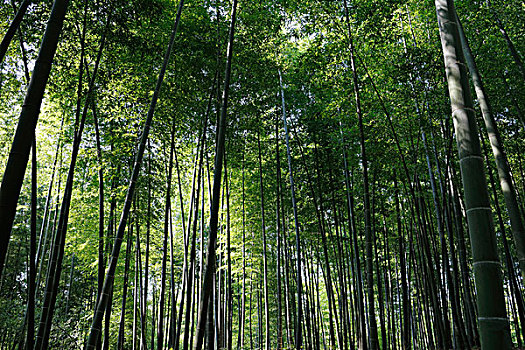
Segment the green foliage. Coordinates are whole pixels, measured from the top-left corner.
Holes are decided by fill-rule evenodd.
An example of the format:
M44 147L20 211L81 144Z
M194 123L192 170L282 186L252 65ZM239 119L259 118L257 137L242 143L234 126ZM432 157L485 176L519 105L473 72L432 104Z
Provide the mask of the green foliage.
M343 274L349 299L355 301L356 253L364 260L363 182L360 176L361 156L350 65L348 30L341 1L241 1L235 39L226 149L229 196L229 209L223 196L217 255L223 291L226 277L226 230L231 234L233 308L232 319L233 345L237 344L240 317L245 317L245 343L259 348L257 292L263 293L263 261L257 135L260 131L266 218L271 345L277 345L277 307L281 301L283 331L285 335L285 306L292 318L296 307L294 224L284 141L278 71L282 70L295 178L308 300L319 308L318 332L327 345L329 324L326 269L331 268L336 298L343 301ZM91 322L97 290L99 205L99 168L104 177L104 258L109 256L139 138L178 4L172 0L114 0L109 2L72 0L53 66L36 132L38 165L38 234L43 226L46 243L41 258L40 283L37 295L37 321L42 304L49 249L65 184L76 125L76 113L82 110L106 20L110 16L106 43L95 85L93 108L89 108L77 166L57 306L50 348L82 347ZM422 184L416 195L425 203L425 222L435 255L429 264L438 270L442 264L436 222L421 130L428 135L432 167L447 189L457 178L458 167L455 152L451 152L452 126L434 6L429 2L410 0L358 0L350 2L350 23L355 39L358 77L362 95L366 140L373 194L373 224L377 242L377 282L390 289L389 314L395 321L402 318L399 241L405 241L411 296L426 298L418 274L423 272L420 232L408 186ZM202 127L207 117L206 137L197 230L195 280L201 282L202 254L206 250L216 127L222 91L230 4L224 1L186 0L172 58L163 85L128 226L132 242L125 323L126 347L131 348L135 273L144 280L147 235L149 231L149 270L146 325L148 345L159 291L162 261L163 226L171 128L174 124L178 166L173 169L170 231L173 242L173 287L169 278L166 290L182 290L185 243L183 232L187 231L194 171ZM525 83L493 18L496 12L520 54L525 53L525 22L523 1L482 1L455 1L493 103L520 195L524 197L523 126L518 117L525 107ZM26 175L0 289L0 344L7 347L20 339L27 301L27 263L29 248L30 180ZM19 41L12 43L0 70L0 171L4 170L27 85ZM32 70L52 1L40 1L30 7L20 30L29 66ZM110 330L110 347L116 347L123 290L126 245L124 241L116 274ZM0 2L0 35L5 32L14 13L9 1ZM357 231L352 232L344 171L349 171ZM278 195L281 207L281 271L277 270L277 222L276 203ZM397 231L394 178L401 183L402 228ZM102 155L98 160L93 110L97 111ZM83 21L86 9L85 62L80 62ZM141 267L135 269L136 234L141 246ZM325 266L321 237L326 235L329 266ZM385 110L389 113L400 146L398 150ZM277 180L276 142L279 142L280 175ZM247 298L245 314L240 316L242 291ZM440 193L438 200L452 207L448 194ZM279 275L283 296L280 302L276 296ZM433 309L425 299L418 313ZM458 236L443 241L459 247ZM394 340L395 329L382 336ZM352 246L352 233L358 238L357 248ZM292 347L293 339L285 339L285 346ZM402 156L406 162L408 174L403 171ZM357 316L347 326L356 327ZM52 194L46 207L49 184ZM84 76L79 91L79 74ZM184 299L179 295L177 310Z

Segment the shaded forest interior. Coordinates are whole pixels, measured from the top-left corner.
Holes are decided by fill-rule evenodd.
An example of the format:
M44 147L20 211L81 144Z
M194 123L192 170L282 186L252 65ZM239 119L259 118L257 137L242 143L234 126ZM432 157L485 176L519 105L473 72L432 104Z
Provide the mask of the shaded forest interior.
M70 349L195 349L365 349L525 349L525 144L523 140L525 129L525 2L521 0L257 0L4 0L0 2L0 286L0 349L19 350Z

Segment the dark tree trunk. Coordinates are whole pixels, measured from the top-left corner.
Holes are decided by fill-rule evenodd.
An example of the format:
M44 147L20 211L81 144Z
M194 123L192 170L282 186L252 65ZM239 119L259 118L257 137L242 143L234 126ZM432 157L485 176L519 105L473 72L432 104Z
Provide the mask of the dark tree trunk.
M24 0L20 6L9 26L0 44L0 67L2 66L6 53L11 42L17 30L18 30L29 5L34 1L32 0Z
M301 241L299 224L296 201L294 180L288 129L287 122L285 103L284 90L282 80L281 72L279 72L282 106L282 113L285 135L287 153L289 176L291 194L294 217L294 222L296 241L296 279L297 299L296 301L297 305L295 325L295 347L300 350L302 346L302 318L303 320L302 312L302 294L301 263Z
M126 246L126 252L123 285L121 312L117 342L117 349L120 350L124 349L125 337L125 317L127 297L128 284L129 268L131 251L132 241L132 235L133 227L130 221Z
M35 138L35 132L44 93L50 73L52 64L68 5L70 0L55 0L45 32L20 115L19 120L0 188L0 279L2 274L18 201L33 139Z

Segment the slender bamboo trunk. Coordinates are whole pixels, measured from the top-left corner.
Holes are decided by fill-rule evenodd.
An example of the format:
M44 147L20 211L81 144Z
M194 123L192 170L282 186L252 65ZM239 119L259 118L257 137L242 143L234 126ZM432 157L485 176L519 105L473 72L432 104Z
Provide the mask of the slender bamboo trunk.
M295 347L300 350L302 346L302 318L303 320L302 312L302 294L301 261L301 240L296 201L294 179L289 138L286 113L284 91L281 72L279 70L279 77L282 105L282 113L285 135L287 153L289 176L291 194L295 228L296 244L296 279L297 299L296 301L297 305L295 325Z
M397 177L394 173L395 202L396 214L396 222L399 247L401 274L402 302L402 320L401 343L401 348L404 350L410 350L412 346L411 335L411 322L410 317L411 311L410 296L408 288L406 266L404 240L402 229L399 198L399 191L397 183Z
M73 279L75 263L75 254L73 253L71 258L71 262L69 280L68 287L68 291L66 299L65 315L67 316L69 311L69 305L72 293Z
M243 148L242 171L242 289L240 310L239 317L239 325L238 342L237 349L244 349L245 327L246 313L246 221L245 198L245 148Z
M525 67L521 58L513 42L509 36L507 31L501 19L494 8L490 0L488 0L487 3L489 7L491 14L495 20L498 28L502 35L513 59L521 74L525 82Z
M139 274L140 248L140 239L139 228L140 226L138 217L135 217L136 224L135 243L135 261L133 273L133 323L131 328L132 340L132 350L137 350L137 330L138 320L137 316L138 312L138 294L140 293L139 286ZM135 202L135 213L137 209L137 202Z
M32 147L32 156L31 179L31 208L30 231L30 243L29 266L29 274L27 310L27 316L28 320L27 325L27 332L26 345L27 349L33 349L34 341L35 326L34 322L35 312L36 275L36 242L37 200L38 196L37 191L37 156L36 139L34 139Z
M86 350L91 350L95 348L97 343L104 311L109 301L109 294L113 284L115 271L117 266L118 258L131 205L135 190L137 180L142 167L142 162L147 140L151 126L156 105L159 95L165 73L170 59L175 37L180 19L184 0L180 0L178 9L174 25L168 46L151 101L147 116L142 133L133 168L133 172L130 180L122 213L109 262L102 290L102 295L97 305L87 343L85 347Z
M257 137L258 150L259 172L259 177L261 208L261 228L262 232L263 252L263 277L264 299L264 311L265 333L265 349L268 350L270 349L270 335L269 306L268 281L267 246L264 202L264 188L263 181L262 158L261 152L260 133L260 129L259 127Z
M386 326L384 310L384 300L382 288L382 284L380 266L381 259L378 253L377 243L378 239L376 234L373 240L373 249L375 257L375 268L378 303L379 312L379 316L381 335L381 348L383 349L387 348L387 343ZM377 171L374 171L372 178L371 209L371 226L372 232L377 232L376 227L376 196L377 186L376 181Z
M197 227L199 216L199 206L200 186L203 170L203 163L207 121L205 121L197 150L198 164L196 164L196 169L197 173L196 180L197 187L192 195L193 201L193 205L190 205L190 211L193 207L194 212L193 217L193 222L190 222L193 214L190 212L190 220L188 223L188 235L191 231L191 238L189 260L188 268L186 272L187 276L187 288L186 305L185 326L183 342L183 349L186 350L190 347L190 324L193 325L191 318L194 305L193 300L195 286L193 285L193 281L195 274L196 246Z
M29 6L32 4L33 0L24 0L16 12L15 16L11 22L0 44L0 67L3 65L4 59L7 52L9 46L14 36L19 28L25 14Z
M123 282L122 302L121 307L121 312L119 326L117 345L117 349L120 350L124 349L125 337L125 316L127 297L128 285L130 257L132 244L133 226L130 221L128 229L128 234L126 246L126 255Z
M52 222L50 212L51 212L53 197L52 192L56 174L57 172L57 166L58 160L61 155L61 147L62 143L61 141L64 118L62 117L59 135L55 152L53 167L46 198L46 202L44 208L44 212L41 224L37 252L35 257L37 274L36 289L36 293L38 293L41 271L41 267L43 266L44 254L46 250L50 223ZM58 188L57 193L60 189L60 178L58 184ZM61 161L59 167L61 166Z
M351 237L351 252L353 252L354 260L354 278L357 309L356 309L358 321L357 329L358 331L358 348L365 350L369 347L366 341L366 324L364 306L364 297L362 287L362 271L357 236L357 231L355 221L353 198L351 191L351 184L346 151L345 152L344 134L342 128L342 124L340 123L342 146L343 144L343 155L346 195L346 200L349 222L348 226Z
M145 325L146 321L144 317L144 310L145 306L143 305L144 295L144 291L142 281L142 261L141 238L140 227L141 229L141 224L139 216L137 214L136 227L136 235L135 276L135 280L136 288L134 314L135 321L134 330L134 343L135 349L139 348L141 350L145 348ZM140 196L136 199L137 205L140 209L139 200ZM140 321L140 336L136 335L138 334L139 323ZM137 346L137 341L139 342Z
M326 227L324 218L325 212L323 204L322 188L320 181L322 177L320 169L317 145L316 144L314 149L315 161L315 165L317 176L317 186L319 193L319 207L317 203L316 195L310 180L309 180L315 209L319 224L319 228L323 249L323 253L325 268L325 279L328 302L330 343L332 347L338 346L341 349L342 343L336 344L336 335L335 335L337 327L334 327L334 318L337 325L338 321L337 312L332 282L332 275L329 256L328 253L328 245L326 236L329 231ZM305 163L305 169L307 173L308 179L310 179L308 168ZM304 155L301 148L300 149L304 159ZM338 341L340 341L338 336Z
M175 268L174 245L173 218L173 213L170 209L170 225L169 223L170 231L170 297L172 301L171 304L170 317L169 328L168 332L169 334L167 346L169 350L170 349L174 348L174 344L175 342L179 343L178 338L176 338L177 326L177 308L178 294L180 290L180 285L175 286ZM176 125L172 125L173 130ZM173 148L173 152L175 156L175 151ZM181 208L184 206L181 202ZM184 220L182 226L184 228ZM177 168L179 163L176 163ZM179 306L182 308L182 305ZM145 349L145 343L144 346Z
M168 250L168 237L170 229L169 224L169 220L171 208L171 188L173 164L174 145L175 143L174 137L175 131L175 125L172 125L168 169L166 192L164 226L163 251L163 255L161 271L161 281L159 301L159 312L157 332L157 349L163 349L164 333L164 308L166 277Z
M142 345L141 350L146 350L147 346L146 337L147 339L148 301L149 271L150 242L151 220L152 203L151 184L151 180L149 180L147 188L147 202L146 225L146 250L145 255L144 278L144 282L143 305L144 305L143 316L144 321L142 326L141 341ZM151 152L148 152L148 165L147 172L149 178L152 174L151 169ZM148 149L150 145L148 141ZM153 347L150 348L153 350Z
M155 344L156 326L156 321L157 317L156 312L156 287L154 283L152 286L152 314L151 327L151 331L150 342L151 340L150 347L151 349L155 349Z
M173 220L173 214L170 210L170 225L169 223L170 231L170 295L171 301L170 316L169 327L167 331L168 335L168 340L167 345L168 349L172 349L175 341L177 306L179 287L177 284L177 289L175 292L175 273L174 268L175 262L174 253L174 243Z
M231 231L230 208L230 192L229 187L230 179L228 176L227 158L225 153L224 158L225 185L226 205L226 261L226 273L227 277L225 289L226 289L225 301L226 327L226 350L232 350L233 328L232 324L233 322L233 300L232 277L231 241Z
M115 194L117 182L115 177L112 182L111 189L111 193L110 210L108 220L108 228L106 238L108 244L106 244L105 251L106 259L109 260L109 243L114 236L116 201ZM102 345L102 350L108 350L110 343L110 325L112 308L113 294L113 288L111 288L109 297L109 301L104 311L105 315L104 326L104 335ZM120 165L117 169L117 175L120 171ZM95 302L95 306L98 304Z
M98 166L99 196L99 224L98 259L97 282L97 303L103 285L105 264L104 249L104 174L99 125L97 112L94 100L92 100L92 108L96 142ZM101 343L100 334L98 342L97 349L101 348Z
M277 297L277 350L281 350L283 348L282 329L282 305L281 301L282 297L281 280L281 220L280 216L281 208L280 198L282 189L281 188L281 166L280 161L279 138L279 121L277 118L275 127L276 159L276 234L276 245L277 255L276 259ZM244 226L244 207L243 209L243 228ZM243 255L243 269L244 267L244 253ZM244 293L244 279L243 281L243 295ZM243 297L243 310L244 308L244 295ZM243 243L244 241L244 234L243 236Z

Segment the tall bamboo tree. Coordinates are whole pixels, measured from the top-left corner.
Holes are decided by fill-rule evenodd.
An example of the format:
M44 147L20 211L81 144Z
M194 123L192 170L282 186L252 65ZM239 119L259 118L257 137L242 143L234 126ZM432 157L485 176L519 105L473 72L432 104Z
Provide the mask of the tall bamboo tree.
M476 121L466 73L466 69L458 31L454 4L453 0L435 0L449 92L462 178L473 259L473 266L476 285L479 329L482 349L507 349L511 348L509 325L505 305L500 261L498 255L482 156L477 130Z
M19 120L0 188L0 276L1 278L4 266L18 201L33 139L35 135L35 131L45 90L47 84L67 9L70 0L55 0L43 38L38 56L19 117Z
M524 277L525 275L525 227L519 207L513 180L511 174L510 167L497 124L486 91L465 33L458 17L456 17L458 25L458 31L466 62L468 68L472 79L478 101L489 138L493 153L496 162L500 184L511 223L511 227L518 257L519 265Z

